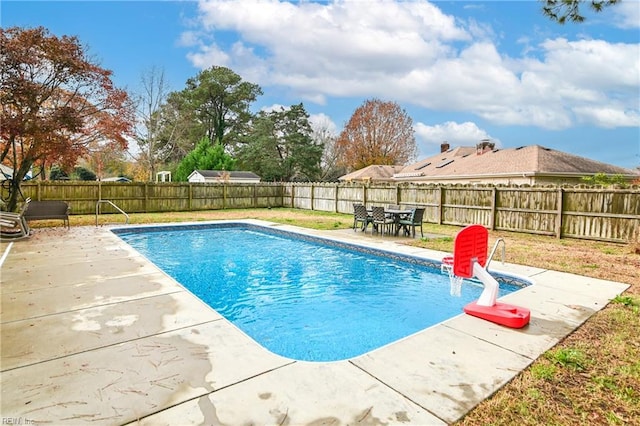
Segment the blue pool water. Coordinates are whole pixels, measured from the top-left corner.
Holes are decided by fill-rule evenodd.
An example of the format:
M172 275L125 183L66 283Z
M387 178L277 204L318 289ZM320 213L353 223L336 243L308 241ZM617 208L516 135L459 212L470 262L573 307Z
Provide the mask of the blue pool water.
M387 344L460 314L464 305L478 298L482 289L480 284L464 281L461 297L451 297L448 276L440 274L439 262L430 262L400 255L390 257L369 249L353 249L346 245L250 225L229 224L118 229L113 231L125 241L271 352L294 359L312 361L331 361L351 358ZM521 288L518 284L500 283L500 296Z

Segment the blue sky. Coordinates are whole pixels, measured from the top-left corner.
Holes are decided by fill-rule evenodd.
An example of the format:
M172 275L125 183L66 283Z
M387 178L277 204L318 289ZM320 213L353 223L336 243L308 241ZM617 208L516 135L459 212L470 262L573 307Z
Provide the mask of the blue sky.
M172 90L182 90L187 79L213 64L229 67L248 81L261 85L264 93L253 106L254 111L303 102L315 125L339 133L356 108L369 98L398 102L413 119L420 158L437 153L441 142L470 146L487 137L503 148L536 144L628 168L640 167L640 1L625 0L597 15L586 10L586 23L558 25L542 17L538 1L380 1L376 0L301 2L239 0L203 1L1 1L0 6L1 26L44 27L55 35L76 35L103 67L112 70L114 83L133 92L140 92L141 75L154 67L162 67Z

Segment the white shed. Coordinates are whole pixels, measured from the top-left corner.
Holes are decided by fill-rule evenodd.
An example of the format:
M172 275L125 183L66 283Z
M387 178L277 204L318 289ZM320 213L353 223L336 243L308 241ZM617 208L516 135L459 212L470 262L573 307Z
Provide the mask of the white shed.
M156 173L156 182L171 182L172 180L172 175L170 171L160 171Z

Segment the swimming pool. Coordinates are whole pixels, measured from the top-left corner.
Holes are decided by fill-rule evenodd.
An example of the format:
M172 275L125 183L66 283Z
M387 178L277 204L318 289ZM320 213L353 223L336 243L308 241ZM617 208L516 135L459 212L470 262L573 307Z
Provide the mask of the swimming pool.
M293 359L311 361L333 361L351 358L395 341L462 313L463 306L479 297L482 287L473 281L464 281L461 297L450 297L448 277L440 273L438 261L427 260L249 224L225 223L114 229L117 235L218 312L263 346L275 353ZM500 296L519 289L529 283L512 277L497 276L500 286Z

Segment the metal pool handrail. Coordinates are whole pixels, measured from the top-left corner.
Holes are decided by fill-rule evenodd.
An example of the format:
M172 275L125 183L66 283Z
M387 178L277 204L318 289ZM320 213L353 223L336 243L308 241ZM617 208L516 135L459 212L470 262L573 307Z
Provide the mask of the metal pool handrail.
M121 213L126 217L126 221L125 224L128 224L130 219L129 215L120 208L110 200L103 200L101 199L97 201L96 206L96 226L98 226L99 205L103 203L107 203L109 204Z
M500 242L502 242L502 253L501 251L502 264L506 263L505 262L506 243L503 238L498 238L495 243L486 263L485 268L487 270L489 269L489 265L498 247Z

